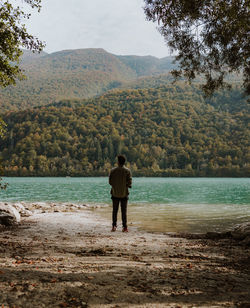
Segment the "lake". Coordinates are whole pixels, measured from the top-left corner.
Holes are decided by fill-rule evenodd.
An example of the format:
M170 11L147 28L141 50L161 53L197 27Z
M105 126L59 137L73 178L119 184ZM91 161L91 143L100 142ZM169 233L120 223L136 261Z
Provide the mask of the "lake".
M156 232L196 232L219 231L224 230L240 222L250 221L250 178L133 178L133 187L130 191L129 205L128 210L128 219L131 224L143 229ZM111 210L110 187L108 183L108 179L103 177L75 178L66 177L54 178L38 178L34 177L24 178L12 177L3 179L10 184L6 191L0 191L0 201L14 202L18 201L35 202L48 202L86 204L93 205L98 205L98 208L93 208L96 214L104 217L110 220L111 214Z

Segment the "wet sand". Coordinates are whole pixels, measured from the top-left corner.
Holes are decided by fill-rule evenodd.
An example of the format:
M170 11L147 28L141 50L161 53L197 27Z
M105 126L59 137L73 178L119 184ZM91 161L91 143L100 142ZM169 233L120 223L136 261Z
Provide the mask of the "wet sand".
M82 208L66 207L63 212L55 207L36 211L30 207L34 214L29 217L22 218L21 224L13 228L1 227L0 232L0 304L4 307L109 307L115 308L126 307L250 307L250 248L230 239L211 240L174 237L165 234L147 233L130 226L129 233L122 233L120 226L114 234L110 232L110 222L97 216L93 212L83 206Z

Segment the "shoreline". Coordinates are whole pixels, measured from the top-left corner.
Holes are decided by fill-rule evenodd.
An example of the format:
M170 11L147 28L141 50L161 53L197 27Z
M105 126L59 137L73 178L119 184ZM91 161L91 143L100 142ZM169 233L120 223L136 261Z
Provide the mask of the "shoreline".
M213 175L186 175L184 174L179 176L177 175L171 175L153 174L155 173L149 174L134 174L133 172L133 178L171 178L180 179L193 178L202 179L206 178L211 179L221 179L249 179L250 177L248 173L245 175L231 176L233 175L217 175L219 176ZM85 175L87 174L81 175L0 175L1 179L16 178L107 178L108 176L108 172L107 174L93 175Z
M57 212L34 213L29 217L24 217L18 226L0 229L0 284L1 288L0 303L3 307L105 307L116 308L125 307L250 307L250 248L239 244L231 239L191 239L171 236L166 234L152 233L140 230L133 226L129 228L129 233L122 233L120 226L116 232L110 233L110 222L96 215L93 211L84 209L71 211Z
M237 219L237 217L225 220L221 225L215 224L212 220L209 226L206 218L204 221L204 225L202 219L197 221L195 216L192 212L193 218L189 216L186 222L183 218L175 217L175 223L171 220L162 220L160 216L156 213L151 211L150 210L155 204L149 209L149 216L137 210L137 206L140 208L144 203L140 204L130 203L128 209L128 227L136 227L138 231L156 234L175 235L178 237L185 237L191 235L203 235L202 238L204 238L204 235L212 232L221 233L232 230L237 225L250 222L250 216L245 216L245 219ZM32 214L47 213L59 213L88 211L98 218L102 219L109 222L111 227L112 213L112 203L102 202L62 201L54 201L50 200L44 201L21 201L10 200L6 201L0 201L0 212L1 210L1 206L8 205L12 206L20 212L21 216L28 216ZM190 204L186 204L184 208L176 208L178 211L187 209L187 215L190 213L188 212ZM118 224L121 224L121 214L119 209L118 218ZM150 215L156 215L154 220L150 219ZM151 204L147 204L150 208ZM174 205L178 207L178 203ZM24 212L20 209L23 208ZM213 219L216 220L217 216Z

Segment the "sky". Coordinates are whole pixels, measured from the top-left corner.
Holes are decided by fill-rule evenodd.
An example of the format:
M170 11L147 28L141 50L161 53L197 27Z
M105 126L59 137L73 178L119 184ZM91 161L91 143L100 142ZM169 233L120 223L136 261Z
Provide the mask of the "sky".
M31 11L32 15L29 21L26 23L28 31L33 35L37 36L41 40L46 42L46 48L43 50L49 53L67 49L90 48L102 48L111 53L118 55L151 55L161 58L169 55L169 50L163 38L157 30L157 25L146 20L143 8L144 3L143 0L42 0L42 10L38 14L35 9Z

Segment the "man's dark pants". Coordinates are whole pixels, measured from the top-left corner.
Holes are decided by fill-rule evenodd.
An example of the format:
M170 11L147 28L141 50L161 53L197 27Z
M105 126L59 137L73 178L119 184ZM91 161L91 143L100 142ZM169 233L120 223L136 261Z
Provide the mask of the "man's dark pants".
M128 199L127 197L123 198L117 198L112 196L113 205L112 220L112 226L115 227L117 226L117 217L119 206L119 202L121 205L122 220L123 228L127 228L127 207Z

